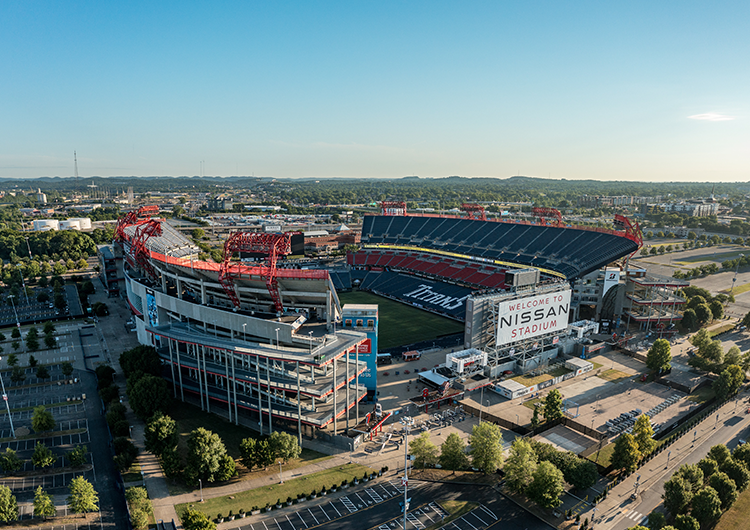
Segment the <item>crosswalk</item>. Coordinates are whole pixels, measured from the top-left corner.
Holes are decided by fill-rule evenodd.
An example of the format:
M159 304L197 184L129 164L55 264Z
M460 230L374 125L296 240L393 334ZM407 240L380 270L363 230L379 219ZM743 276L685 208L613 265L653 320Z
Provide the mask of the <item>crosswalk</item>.
M641 524L647 521L648 516L644 514L634 510L633 510L624 517L639 524Z

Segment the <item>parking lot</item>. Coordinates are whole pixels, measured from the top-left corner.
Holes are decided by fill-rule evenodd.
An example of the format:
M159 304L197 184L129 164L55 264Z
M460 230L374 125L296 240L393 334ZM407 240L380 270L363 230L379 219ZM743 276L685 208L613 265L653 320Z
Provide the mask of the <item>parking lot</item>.
M94 483L95 479L94 469L82 471L68 471L52 475L48 474L26 477L13 477L0 479L0 484L9 487L14 493L34 491L39 486L49 493L64 493L67 489L72 479L79 476L83 476L88 481ZM56 489L65 490L63 491L52 491Z
M88 430L88 419L59 422L54 432L79 431L74 433L53 435L42 438L32 438L7 441L0 443L0 451L4 451L8 447L18 452L27 451L33 451L37 442L41 442L48 447L52 448L66 445L88 443L90 440ZM12 433L8 427L0 432L0 438L12 438ZM17 431L18 426L14 425Z

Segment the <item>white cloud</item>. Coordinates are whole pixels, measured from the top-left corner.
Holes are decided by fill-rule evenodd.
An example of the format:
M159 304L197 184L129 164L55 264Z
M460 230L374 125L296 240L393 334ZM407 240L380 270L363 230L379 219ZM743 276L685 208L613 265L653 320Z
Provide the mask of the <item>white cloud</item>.
M712 112L707 113L699 114L688 116L689 119L709 121L730 121L735 119L735 117Z

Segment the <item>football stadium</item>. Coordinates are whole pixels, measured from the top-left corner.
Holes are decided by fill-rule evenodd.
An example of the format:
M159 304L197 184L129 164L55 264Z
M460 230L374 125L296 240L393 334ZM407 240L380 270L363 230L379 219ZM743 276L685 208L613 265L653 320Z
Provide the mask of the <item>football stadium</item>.
M571 318L571 284L584 276L631 255L642 245L639 226L618 215L612 229L569 226L557 210L536 208L533 218L520 221L488 220L481 206L464 205L465 215L411 215L402 202L383 203L381 214L364 217L360 250L347 256L346 268L304 270L279 266L279 261L293 252L295 233L235 232L226 238L222 263L198 259L199 249L157 215L155 208L146 206L123 217L118 224L114 254L121 257L126 297L135 318L139 341L157 348L176 399L192 399L206 410L219 412L235 422L247 418L263 433L280 426L311 434L313 430L330 429L335 433L360 423L360 402L377 399L378 308L359 301L356 293L369 293L450 319L463 327L464 348L483 351L483 372L491 378L508 369L525 372L558 355L558 339L567 331ZM353 304L341 305L337 291L349 291Z

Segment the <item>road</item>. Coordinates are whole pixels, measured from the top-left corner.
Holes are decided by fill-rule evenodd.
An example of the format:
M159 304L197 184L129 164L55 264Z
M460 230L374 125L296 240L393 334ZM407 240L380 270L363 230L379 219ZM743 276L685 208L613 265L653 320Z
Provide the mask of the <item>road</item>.
M595 529L624 530L641 523L653 510L661 505L664 484L682 464L695 464L704 457L712 446L722 444L733 450L739 439L747 435L750 424L750 415L745 414L746 405L743 400L735 407L735 402L731 402L718 410L718 422L715 414L698 425L693 432L687 434L665 451L653 459L623 482L611 490L607 499L598 506ZM638 497L633 501L630 497L635 489L635 484L639 477ZM586 515L591 518L592 511Z

